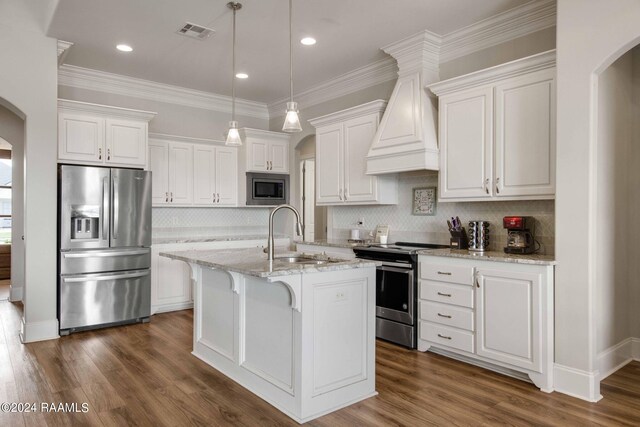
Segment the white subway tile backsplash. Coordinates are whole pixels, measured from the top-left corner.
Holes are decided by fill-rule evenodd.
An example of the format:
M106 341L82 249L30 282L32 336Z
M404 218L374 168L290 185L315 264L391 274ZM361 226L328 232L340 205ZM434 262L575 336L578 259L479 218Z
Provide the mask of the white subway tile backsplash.
M386 224L390 226L390 241L408 240L426 240L435 243L449 244L449 236L446 221L452 217L459 216L465 228L470 220L487 220L492 224L490 246L490 250L501 250L506 242L506 231L502 226L502 217L509 215L523 215L536 217L536 238L542 245L541 253L554 254L555 225L554 220L554 200L522 201L453 202L438 203L435 216L417 216L411 214L412 206L413 188L437 186L438 178L437 173L405 173L399 176L399 205L379 206L355 206L335 207L330 210L333 222L333 238L348 238L350 229L357 228L357 221L361 218L365 218L365 230L373 230L377 224Z

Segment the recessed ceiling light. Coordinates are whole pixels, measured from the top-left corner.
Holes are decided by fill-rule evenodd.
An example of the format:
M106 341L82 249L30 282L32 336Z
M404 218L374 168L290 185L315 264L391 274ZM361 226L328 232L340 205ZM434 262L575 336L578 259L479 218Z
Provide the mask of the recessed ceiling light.
M119 50L123 52L129 52L133 51L133 48L130 46L126 44L119 44L115 47Z
M307 45L308 46L316 44L316 39L315 39L312 37L306 37L300 40L302 41L300 41L303 45Z
M249 77L248 74L244 73L237 73L236 76L236 78L241 79L247 79Z

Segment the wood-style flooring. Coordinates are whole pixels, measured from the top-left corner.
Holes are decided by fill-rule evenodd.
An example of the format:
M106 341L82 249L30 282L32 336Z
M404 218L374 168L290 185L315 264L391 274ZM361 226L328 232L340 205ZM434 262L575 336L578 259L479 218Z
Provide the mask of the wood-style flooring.
M154 426L297 425L292 420L190 354L192 342L192 314L189 310L153 316L151 323L80 333L50 341L21 345L18 336L21 305L3 301L0 306L0 402L43 403L77 403L81 412L83 402L88 404L88 413L36 413L16 414L0 413L0 426L44 426L83 425ZM616 425L640 425L640 363L634 362L608 378L602 386L603 399L595 405L558 393L544 394L530 384L430 353L411 351L382 342L377 342L377 388L379 395L308 423L315 426L392 425L420 426L435 425L551 425L555 426Z

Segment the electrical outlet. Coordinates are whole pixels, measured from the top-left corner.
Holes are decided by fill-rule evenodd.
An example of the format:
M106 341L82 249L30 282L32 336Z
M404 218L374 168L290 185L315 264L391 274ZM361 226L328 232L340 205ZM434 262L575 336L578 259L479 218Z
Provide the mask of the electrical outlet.
M365 223L364 217L362 217L358 219L357 224L359 226L364 226L364 221Z

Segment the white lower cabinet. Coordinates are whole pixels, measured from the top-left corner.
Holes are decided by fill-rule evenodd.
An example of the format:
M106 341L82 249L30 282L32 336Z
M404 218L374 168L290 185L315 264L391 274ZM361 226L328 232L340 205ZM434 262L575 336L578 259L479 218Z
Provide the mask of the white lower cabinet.
M433 348L443 350L452 356L459 355L466 361L499 370L508 369L526 374L538 388L546 392L553 391L553 266L482 261L429 256L419 256L419 332L418 349L423 352Z
M266 239L260 240L244 240L224 241L157 244L152 246L151 257L151 314L193 308L193 289L191 269L187 263L159 256L161 252L196 250L226 249L260 247L266 247ZM289 238L275 239L277 247L289 246Z

